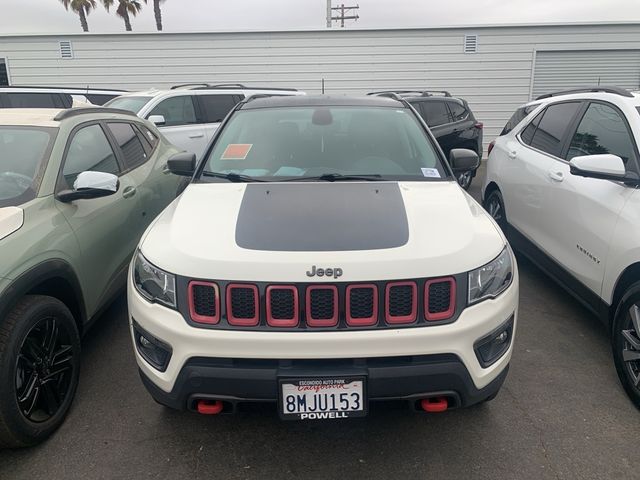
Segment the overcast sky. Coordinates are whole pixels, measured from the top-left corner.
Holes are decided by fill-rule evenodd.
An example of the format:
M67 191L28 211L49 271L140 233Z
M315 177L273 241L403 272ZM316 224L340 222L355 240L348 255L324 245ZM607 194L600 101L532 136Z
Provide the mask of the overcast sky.
M351 3L344 0L346 5L360 3L360 20L356 23L350 22L348 28L428 26L513 23L578 22L599 21L640 21L640 0L385 0L357 0ZM162 7L165 31L255 30L266 29L296 29L323 28L325 24L326 0L166 0ZM77 14L66 11L59 0L0 0L0 34L15 33L65 33L82 32ZM120 19L100 6L88 18L90 32L118 32L124 30L124 22ZM132 20L133 30L141 32L155 31L152 0L148 2L139 15ZM333 0L335 6L343 0Z

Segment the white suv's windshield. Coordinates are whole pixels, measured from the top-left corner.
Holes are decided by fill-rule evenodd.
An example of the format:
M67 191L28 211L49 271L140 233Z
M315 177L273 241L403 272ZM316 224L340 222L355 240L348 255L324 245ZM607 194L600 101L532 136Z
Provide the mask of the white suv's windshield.
M48 128L8 126L0 126L0 207L17 206L35 197L39 180L39 176L55 135L56 129Z
M432 142L412 112L407 108L338 106L334 107L321 106L317 107L288 107L238 110L221 133L207 159L203 172L204 176L231 174L232 178L268 180L281 180L285 177L297 178L319 176L329 174L347 176L374 176L390 180L441 179L449 175L440 162L439 155Z
M122 96L113 99L103 105L106 107L117 108L130 111L137 114L153 97L139 96Z

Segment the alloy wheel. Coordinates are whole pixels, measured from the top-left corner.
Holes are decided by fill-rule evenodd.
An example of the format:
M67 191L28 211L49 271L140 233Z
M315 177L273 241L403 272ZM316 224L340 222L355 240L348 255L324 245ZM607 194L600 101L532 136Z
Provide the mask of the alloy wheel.
M459 184L462 188L467 189L471 183L473 177L472 176L472 172L468 171L463 173L459 174L457 179Z
M501 203L499 199L496 195L492 195L487 204L487 209L492 218L500 225L504 217L503 213L503 209Z
M36 423L44 422L56 415L72 387L74 370L72 337L61 322L54 317L46 317L41 320L30 329L23 341L18 354L15 371L16 398L20 410L24 417L30 421Z
M634 303L629 309L628 314L628 318L625 324L627 328L622 330L624 342L622 354L622 358L629 377L636 389L640 388L640 306Z

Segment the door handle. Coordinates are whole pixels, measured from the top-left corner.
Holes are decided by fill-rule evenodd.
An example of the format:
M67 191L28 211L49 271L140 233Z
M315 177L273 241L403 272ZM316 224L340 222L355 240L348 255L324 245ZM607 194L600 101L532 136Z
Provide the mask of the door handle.
M195 139L196 138L200 138L204 137L204 134L202 133L198 133L200 134L191 134L190 133L189 138Z
M136 188L134 187L129 186L124 189L122 194L123 198L128 198L133 197L136 193Z
M517 152L516 150L513 150L509 151L508 155L510 159L515 159L517 156Z
M558 182L562 182L564 178L564 176L563 172L559 171L549 171L549 177L553 180Z

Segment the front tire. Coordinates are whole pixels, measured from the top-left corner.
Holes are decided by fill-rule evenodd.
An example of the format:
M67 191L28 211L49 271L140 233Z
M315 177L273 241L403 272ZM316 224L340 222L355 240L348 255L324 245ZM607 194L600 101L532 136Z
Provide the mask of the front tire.
M636 282L627 289L617 306L613 326L612 344L614 361L619 378L627 394L636 407L640 409L640 282Z
M78 385L80 358L80 338L74 318L68 308L60 301L52 297L36 295L27 295L19 301L0 325L0 412L0 447L16 448L36 445L51 435L63 422L69 410Z

